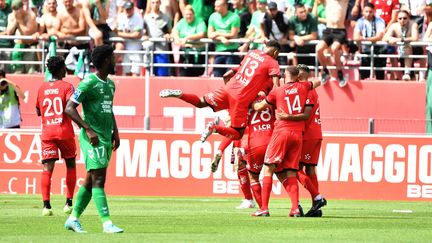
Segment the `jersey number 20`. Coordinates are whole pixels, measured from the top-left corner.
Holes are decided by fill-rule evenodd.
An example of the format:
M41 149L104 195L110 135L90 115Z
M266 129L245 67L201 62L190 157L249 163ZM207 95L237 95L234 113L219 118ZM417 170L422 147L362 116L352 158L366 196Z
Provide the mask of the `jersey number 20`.
M43 107L47 106L46 107L44 114L45 117L49 117L55 115L53 114L60 115L63 113L63 106L62 101L60 97L54 97L52 100L48 98L45 98L43 101Z

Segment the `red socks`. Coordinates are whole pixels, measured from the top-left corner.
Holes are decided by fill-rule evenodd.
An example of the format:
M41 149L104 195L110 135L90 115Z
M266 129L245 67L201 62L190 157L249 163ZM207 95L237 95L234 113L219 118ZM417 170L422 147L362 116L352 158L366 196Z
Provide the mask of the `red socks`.
M223 137L223 138L220 145L219 144L218 151L220 151L222 155L224 151L229 145L230 145L233 140L227 137Z
M254 182L256 183L252 183L250 186L252 190L253 194L254 197L256 202L258 203L260 209L262 207L262 203L261 188L261 184L258 182Z
M263 180L262 193L262 203L261 210L268 210L268 207L270 196L272 189L272 182L273 180L271 176L264 176Z
M217 133L218 133L223 136L230 138L232 140L237 140L241 138L241 136L239 132L235 129L231 127L227 127L215 125L214 127L213 125L213 129L215 129Z
M282 183L288 194L291 200L292 206L291 211L298 209L299 196L298 189L297 178L295 177L289 177L282 182Z
M250 182L247 169L245 168L238 170L238 176L240 184L241 189L244 195L245 199L250 200L252 200L253 199L251 189Z
M304 173L305 172L300 170L300 171L297 172L297 178L300 183L308 190L312 198L312 201L318 194L319 196L319 193L317 189L314 185L311 179L311 178ZM315 177L316 179L316 174Z
M67 192L66 193L66 198L72 199L73 197L74 191L76 184L76 168L67 168L66 179Z
M316 174L311 174L313 175L308 175L308 176L310 179L312 183L315 187L318 193L319 191L319 187L318 183L317 176Z
M200 102L200 98L197 95L193 94L187 94L183 93L179 98L184 101L193 105L197 107Z
M49 171L44 171L43 170L41 180L42 178L41 187L43 201L49 201L50 199L51 180L52 175L53 174Z

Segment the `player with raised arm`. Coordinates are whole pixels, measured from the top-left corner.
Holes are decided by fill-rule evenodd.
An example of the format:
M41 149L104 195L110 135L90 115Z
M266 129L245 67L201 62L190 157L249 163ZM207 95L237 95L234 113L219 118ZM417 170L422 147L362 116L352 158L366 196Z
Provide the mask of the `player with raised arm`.
M318 182L315 169L318 163L322 139L322 134L320 116L320 111L318 95L315 89L308 92L308 104L313 105L311 115L307 121L306 119L305 130L303 137L303 143L300 161L300 167L297 176L298 180L309 192L312 198L312 208L304 215L307 217L321 217L322 215L320 208L327 204L326 200L319 192ZM307 82L310 74L310 71L307 65L301 64L296 66L299 71L299 82ZM302 169L305 168L305 171Z
M234 140L242 138L247 122L247 115L249 107L260 91L267 90L275 85L279 87L280 69L276 59L279 55L280 45L277 41L267 41L264 51L254 50L249 52L243 59L239 67L234 68L225 73L223 78L226 85L216 90L205 95L201 98L194 94L188 94L184 93L180 90L175 90L165 89L160 92L160 97L164 98L171 97L178 98L199 108L210 106L215 111L228 109L231 119L231 127L219 126L217 118L214 122L209 123L200 140L204 142L213 132L217 132L225 137L219 147L212 165L212 172L216 171L224 149Z
M66 214L70 214L72 210L72 200L76 183L76 166L75 162L76 152L76 147L71 119L64 113L67 102L72 95L74 91L73 85L62 80L66 74L66 66L63 58L59 56L53 56L48 59L47 64L47 68L52 74L52 79L42 84L38 91L36 106L36 114L41 117L42 125L41 144L42 150L41 150L43 169L41 180L41 188L44 207L42 213L43 216L49 216L53 215L50 202L51 180L52 175L55 165L55 161L59 160L59 149L66 164L66 202L63 210Z
M115 89L114 83L107 75L115 73L115 64L113 52L113 48L109 45L104 44L95 48L92 53L92 61L98 72L89 75L82 80L67 104L66 112L81 129L79 139L81 148L85 162L87 173L84 181L77 194L77 199L72 213L65 223L65 228L80 233L86 233L81 226L79 219L93 196L98 213L103 225L103 232L108 233L122 233L123 230L114 225L110 219L110 216L107 199L104 188L105 184L107 170L112 152L116 150L120 145L118 130L113 112L113 101ZM81 103L84 114L82 119L76 108Z
M296 175L298 169L302 143L302 135L305 123L304 119L309 117L310 114L305 113L305 108L308 91L320 85L319 81L315 82L301 83L297 81L298 70L295 67L289 66L286 71L287 76L285 85L272 90L264 100L253 105L254 109L259 111L271 105L275 106L276 112L276 119L272 136L265 155L264 165L264 174L262 190L262 204L259 210L253 213L252 216L270 216L268 207L272 186L273 174L277 173L279 179L288 193L291 200L292 206L289 217L297 217L301 216L298 206L298 187ZM283 116L277 114L282 112Z

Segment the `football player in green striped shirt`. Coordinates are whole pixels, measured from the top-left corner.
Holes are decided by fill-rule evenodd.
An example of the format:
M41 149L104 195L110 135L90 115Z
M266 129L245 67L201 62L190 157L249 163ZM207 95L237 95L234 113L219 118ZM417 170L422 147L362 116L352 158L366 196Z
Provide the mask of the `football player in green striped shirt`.
M107 75L115 73L115 64L112 47L108 45L101 45L94 49L92 55L92 61L98 72L86 76L79 84L73 95L68 102L65 111L71 118L81 129L79 137L80 146L84 157L87 173L85 180L78 192L76 198L76 202L72 213L65 223L65 228L80 233L87 233L83 229L80 223L79 218L93 197L97 210L103 224L103 232L108 233L122 233L123 230L114 225L110 219L108 204L104 188L106 177L106 173L109 163L112 151L117 149L120 144L118 130L113 112L113 100L115 89L114 83ZM82 104L83 117L80 116L77 110L78 104Z

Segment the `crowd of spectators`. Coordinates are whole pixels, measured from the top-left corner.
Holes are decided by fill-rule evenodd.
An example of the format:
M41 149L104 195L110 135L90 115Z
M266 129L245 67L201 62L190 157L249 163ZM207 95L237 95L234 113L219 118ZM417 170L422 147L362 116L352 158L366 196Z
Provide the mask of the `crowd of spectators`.
M393 58L379 57L374 58L375 73L373 77L377 79L395 79L412 80L416 78L424 80L424 72L396 71L385 73L382 68L390 65L394 67L425 67L426 63L424 58L413 58L408 55L426 55L425 47L409 45L414 41L430 41L432 37L432 25L427 25L432 19L432 0L0 0L0 35L17 35L32 36L32 39L18 40L0 39L0 48L13 48L14 52L0 51L1 60L24 61L36 61L42 58L35 52L20 52L20 49L29 49L46 48L40 44L40 39L49 40L49 36L57 36L59 47L69 49L75 46L79 49L88 49L109 41L110 37L119 36L127 41L112 43L117 51L125 53L117 56L117 62L130 63L117 70L117 74L140 76L145 55L134 52L140 50L160 52L152 56L154 63L161 64L171 63L194 64L175 68L165 66L153 68L156 76L180 75L185 76L203 76L204 51L205 45L196 41L205 38L209 38L215 41L210 46L210 51L223 52L210 57L209 61L216 66L210 70L213 76L221 77L226 70L222 66L228 64L238 64L242 58L235 52L245 52L252 49L261 49L263 43L269 40L278 40L283 47L278 61L282 65L303 63L309 65L315 65L315 53L322 68L320 71L322 83L335 78L343 88L347 81L343 74L343 67L348 61L359 59L361 66L366 67L371 65L371 58L364 54L371 54L371 45L364 42L386 41L388 45L374 47L374 54L392 54ZM10 65L0 64L7 72L24 73L31 73L39 71L37 65L24 65L15 63ZM89 43L74 40L73 36L90 36L93 40ZM370 78L370 71L361 69L360 74L362 79ZM157 42L149 41L149 38L163 38L167 41ZM328 66L334 66L337 68L329 71Z

